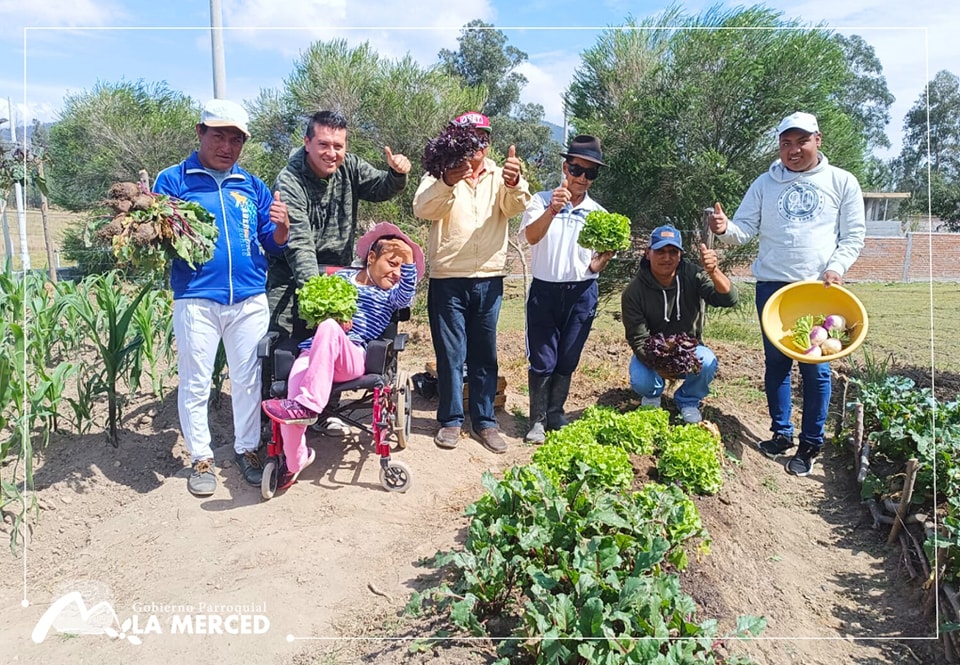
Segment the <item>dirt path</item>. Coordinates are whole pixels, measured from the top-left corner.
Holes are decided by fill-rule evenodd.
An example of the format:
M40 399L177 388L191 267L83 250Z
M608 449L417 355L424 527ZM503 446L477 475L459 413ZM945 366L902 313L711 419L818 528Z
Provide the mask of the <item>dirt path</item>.
M511 414L526 411L526 397L514 388L524 383L522 340L519 335L502 335L501 361L510 386L501 425L513 443L509 454L496 457L468 438L453 452L432 445L435 403L416 398L411 446L395 455L413 469L413 487L404 495L380 490L377 463L366 436L347 442L311 433L308 442L318 450L318 460L292 489L266 503L240 479L232 462L229 399L213 414L221 487L204 501L188 496L173 393L161 403L145 399L127 416L120 450L106 447L100 434L56 436L36 473L42 518L34 533L26 562L0 554L0 627L6 663L178 663L200 658L205 662L302 663L409 662L451 663L490 662L482 649L452 644L428 653L409 654L406 644L341 640L336 638L413 635L424 627L396 615L427 571L417 562L441 549L453 547L465 524L462 509L481 494L480 474L527 460L532 450L518 440L521 427ZM763 431L756 402L735 397L757 380L755 355L725 364L707 414L718 421L732 458L722 495L697 501L713 540L712 553L684 574L684 588L702 607L700 619L717 618L729 630L739 614L765 615L770 622L764 640L732 647L765 663L938 663L932 640L902 638L931 636L933 629L920 615L916 595L879 534L871 530L854 492L845 457L828 457L811 478L795 479L751 447ZM100 635L72 635L51 629L39 645L31 641L31 632L53 600L71 591L84 591L88 599L109 601L119 622L136 618L126 631L142 644ZM611 358L628 356L617 337L594 334L574 386L571 407L627 400L626 371L611 365ZM211 615L228 621L230 614L247 615L246 634L184 634L184 616ZM428 348L422 337L404 353L403 366L418 372L424 361L413 350ZM24 573L30 607L21 607ZM845 636L896 638L888 640L849 639Z

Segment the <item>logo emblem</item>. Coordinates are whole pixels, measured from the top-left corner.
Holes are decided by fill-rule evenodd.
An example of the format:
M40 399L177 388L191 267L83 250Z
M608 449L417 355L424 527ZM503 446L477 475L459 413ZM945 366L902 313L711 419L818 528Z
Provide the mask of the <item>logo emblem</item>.
M778 211L783 218L793 221L803 222L812 220L822 212L824 205L824 197L818 188L811 183L803 181L793 183L782 192L778 201Z

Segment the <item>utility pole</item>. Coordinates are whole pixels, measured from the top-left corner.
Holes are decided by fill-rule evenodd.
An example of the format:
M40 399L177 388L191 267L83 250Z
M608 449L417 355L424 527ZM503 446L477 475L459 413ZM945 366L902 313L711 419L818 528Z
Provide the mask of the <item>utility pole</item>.
M226 99L226 81L221 4L220 0L210 0L211 24L211 38L213 69L213 84L214 98Z
M27 232L26 215L24 207L23 192L22 184L19 182L14 183L15 191L20 241L21 269L25 272L30 270L30 259ZM15 146L17 142L16 131L16 119L13 113L12 104L8 97L8 107L11 120L11 140ZM26 152L24 139L24 154Z

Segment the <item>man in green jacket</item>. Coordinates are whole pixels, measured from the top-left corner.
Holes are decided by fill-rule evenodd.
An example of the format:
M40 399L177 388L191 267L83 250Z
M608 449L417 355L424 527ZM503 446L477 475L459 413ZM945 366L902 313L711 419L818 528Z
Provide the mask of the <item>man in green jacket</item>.
M275 187L289 211L290 233L288 244L282 256L272 257L269 265L267 286L271 317L271 330L301 338L309 337L305 322L299 317L295 292L310 278L324 271L326 266L349 266L353 259L357 227L358 200L381 202L392 198L405 188L411 165L408 158L393 153L388 145L384 149L388 170L379 170L356 155L347 152L347 120L341 113L327 110L316 112L307 123L303 146L291 155L286 166L277 177Z
M637 274L622 293L621 314L627 340L633 352L629 369L631 388L642 397L641 403L646 406L661 406L661 397L665 384L664 378L644 362L643 346L647 338L658 333L667 336L684 332L698 340L696 353L702 364L700 372L683 375L683 385L674 392L673 398L684 422L695 423L701 421L700 402L709 394L709 386L717 370L717 357L701 342L703 324L701 300L714 307L733 307L739 298L737 288L720 269L716 252L701 243L700 248L702 267L685 260L680 231L668 224L654 229Z

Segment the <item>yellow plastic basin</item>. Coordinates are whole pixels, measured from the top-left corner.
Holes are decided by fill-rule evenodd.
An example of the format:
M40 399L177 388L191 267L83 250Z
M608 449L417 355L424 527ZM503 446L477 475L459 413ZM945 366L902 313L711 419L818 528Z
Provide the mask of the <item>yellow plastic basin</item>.
M780 289L771 296L764 306L761 316L761 323L764 334L781 353L799 362L816 364L840 359L855 351L865 339L869 326L868 315L861 301L852 293L843 287L835 285L826 288L821 280L796 282ZM805 356L792 342L791 330L797 319L806 315L824 316L839 314L845 318L850 340L839 353L818 357Z

